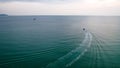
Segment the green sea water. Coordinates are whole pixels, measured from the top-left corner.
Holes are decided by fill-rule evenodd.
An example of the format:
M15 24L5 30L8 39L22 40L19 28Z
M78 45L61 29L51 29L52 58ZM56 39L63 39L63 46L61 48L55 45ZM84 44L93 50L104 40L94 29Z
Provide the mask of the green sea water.
M120 17L118 16L5 16L1 16L0 19L0 68L120 68ZM85 28L85 30L82 29ZM33 19L36 18L35 20Z

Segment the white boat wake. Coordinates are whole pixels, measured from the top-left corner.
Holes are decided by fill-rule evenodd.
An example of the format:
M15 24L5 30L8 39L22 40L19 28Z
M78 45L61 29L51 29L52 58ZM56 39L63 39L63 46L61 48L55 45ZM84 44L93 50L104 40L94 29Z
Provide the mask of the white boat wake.
M60 58L57 58L59 59L54 62L47 65L46 68L65 68L70 66L82 57L85 53L85 51L86 53L88 49L91 45L92 39L92 35L90 34L92 33L86 32L85 37L83 41L80 45L80 46L73 50L67 54Z

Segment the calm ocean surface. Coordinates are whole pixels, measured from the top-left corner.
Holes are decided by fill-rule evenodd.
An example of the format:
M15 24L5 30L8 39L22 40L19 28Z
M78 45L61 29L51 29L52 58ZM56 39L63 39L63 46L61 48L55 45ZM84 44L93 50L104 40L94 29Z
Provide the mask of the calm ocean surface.
M6 16L2 17L1 15L0 20L0 68L120 68L120 17L118 16ZM33 18L37 18L34 21ZM85 28L85 30L82 29Z

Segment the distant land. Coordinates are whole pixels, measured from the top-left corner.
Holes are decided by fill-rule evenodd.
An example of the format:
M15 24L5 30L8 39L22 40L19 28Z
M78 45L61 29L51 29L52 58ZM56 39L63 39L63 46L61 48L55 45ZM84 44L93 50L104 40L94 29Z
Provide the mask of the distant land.
M9 16L6 14L0 14L0 16Z

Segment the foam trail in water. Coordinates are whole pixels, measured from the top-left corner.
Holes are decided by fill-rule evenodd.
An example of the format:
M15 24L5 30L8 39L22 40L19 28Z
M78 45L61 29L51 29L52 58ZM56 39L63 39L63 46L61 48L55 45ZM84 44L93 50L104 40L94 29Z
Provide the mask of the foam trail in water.
M67 63L66 67L70 66L81 57L85 54L85 51L86 53L91 44L92 40L92 35L89 33L88 32L89 38L89 42L86 49L77 57L72 61L68 64ZM84 45L85 44L87 40L86 39L82 45Z
M83 41L80 45L80 46L70 52L64 56L60 58L56 61L47 65L46 68L64 68L70 66L79 59L82 57L80 56L83 56L89 47L90 47L92 39L92 35L88 32L86 32L85 37Z

